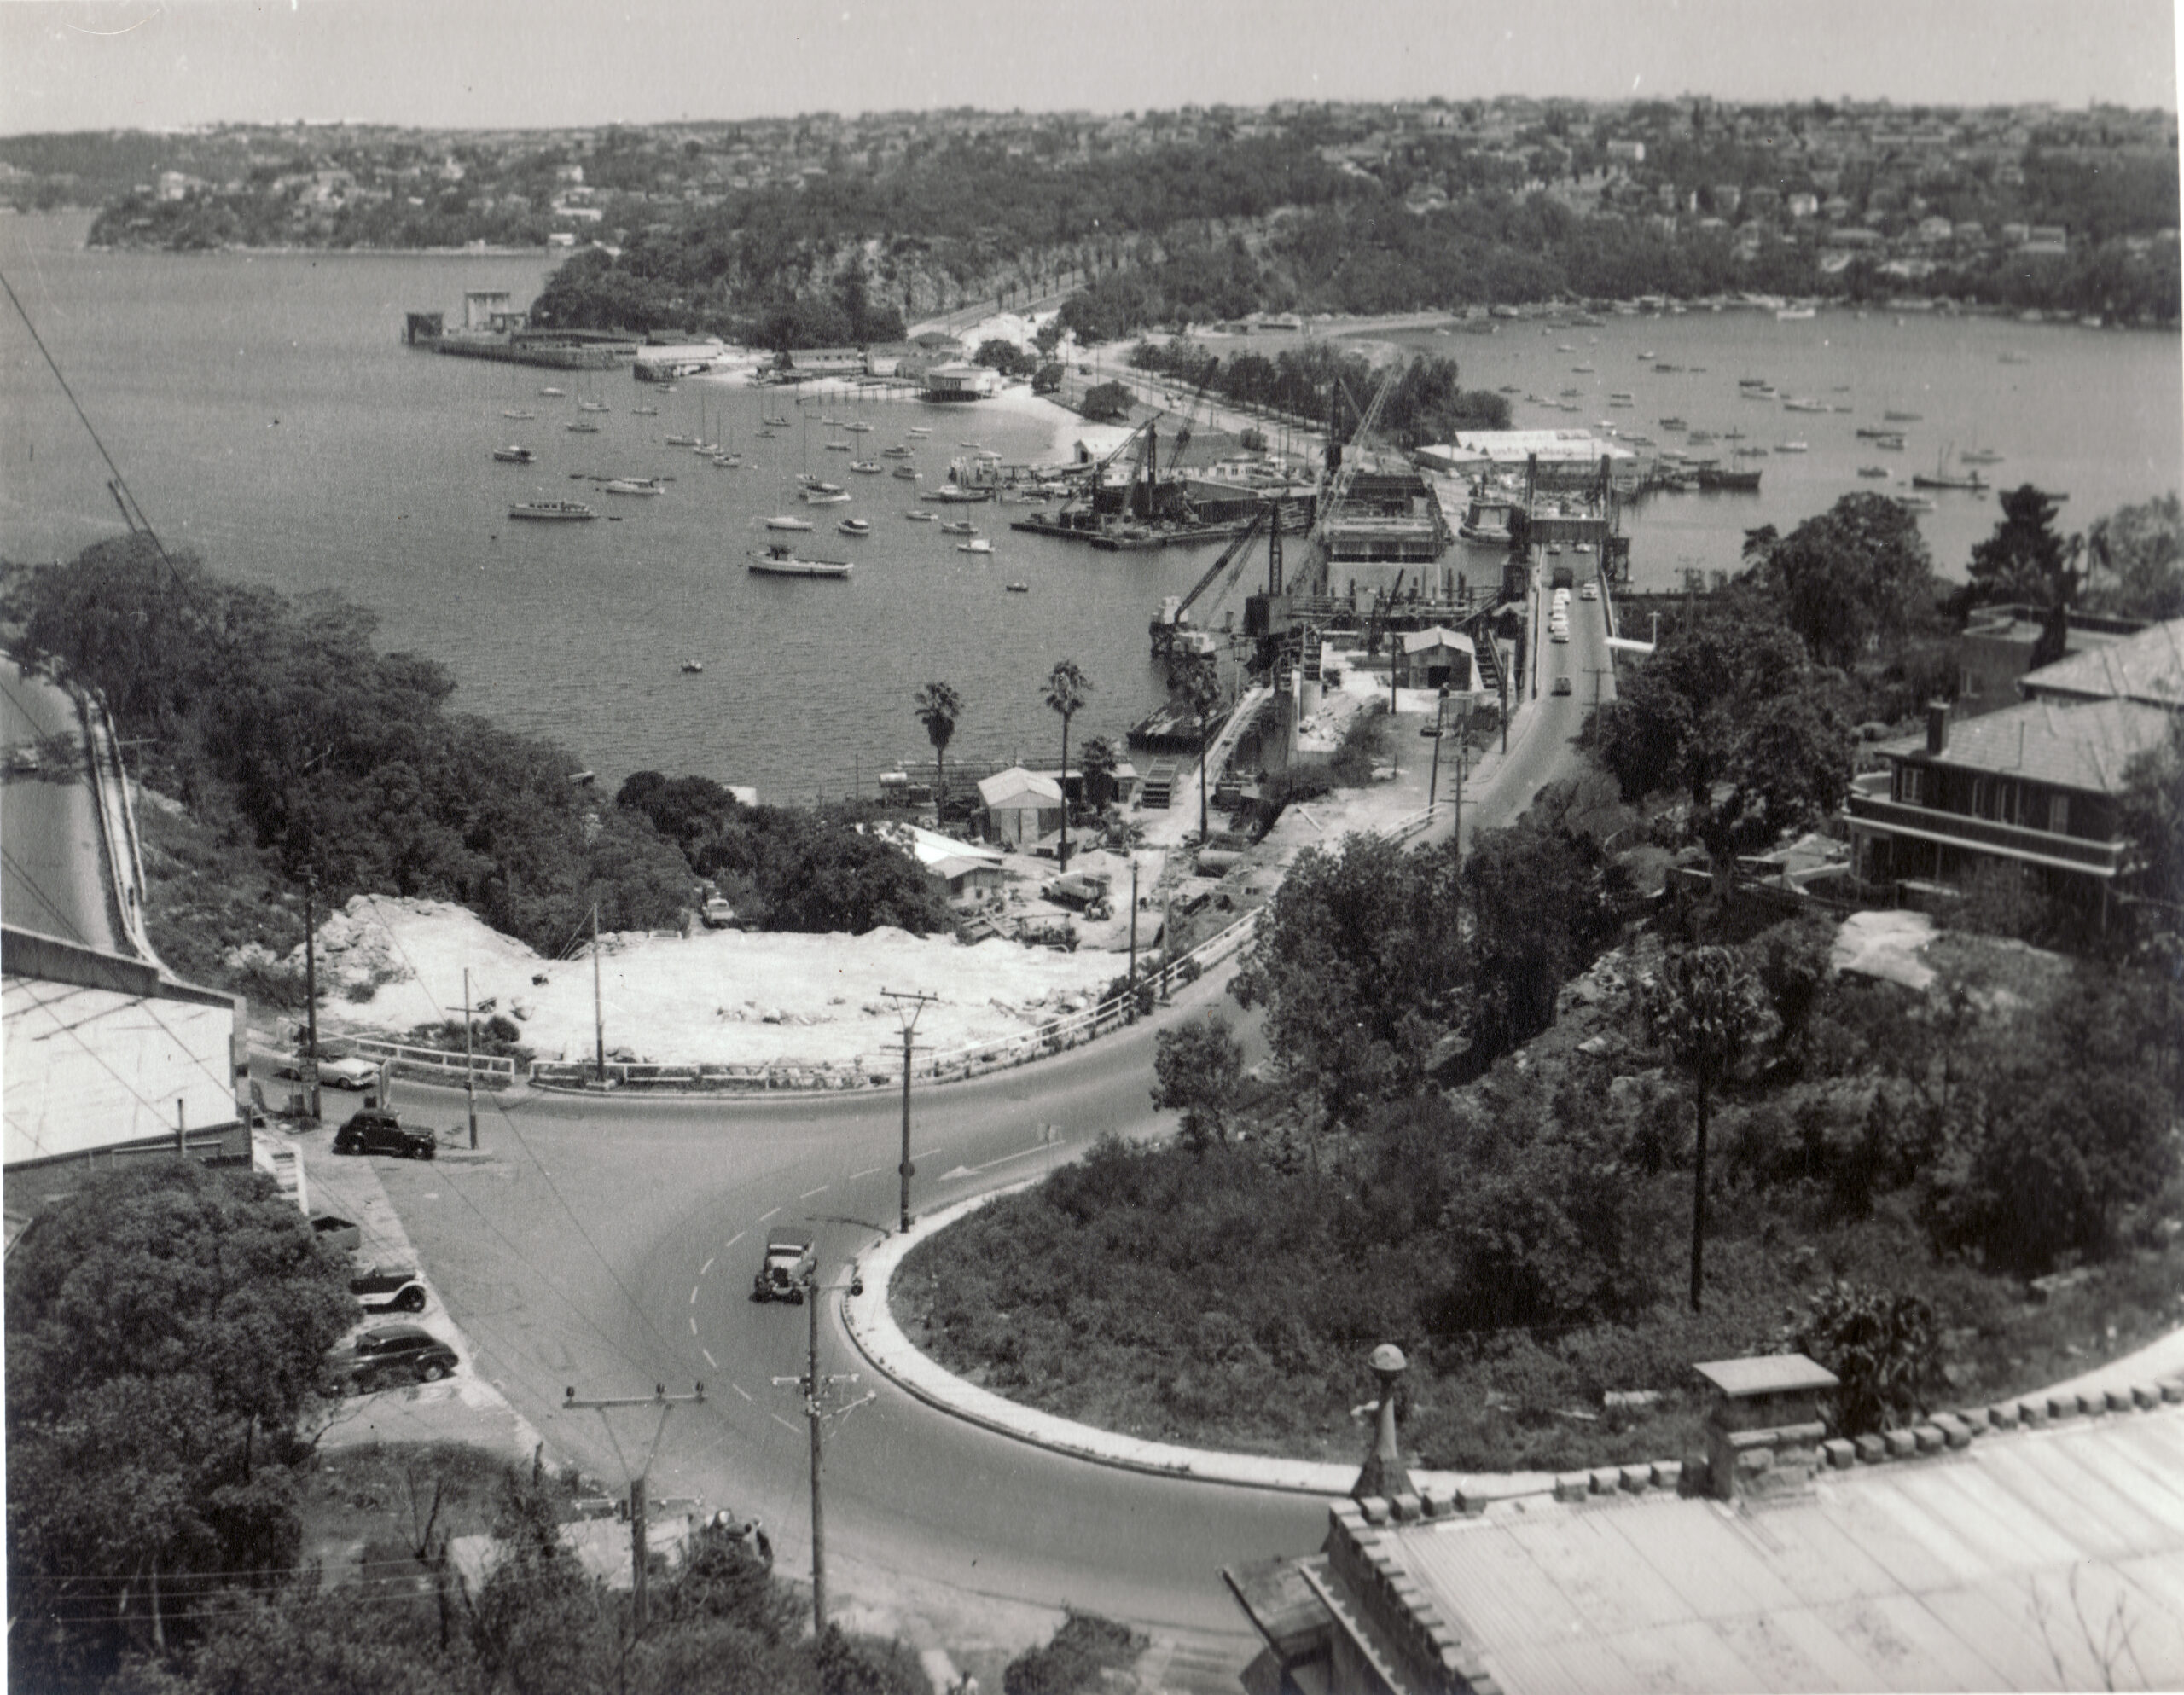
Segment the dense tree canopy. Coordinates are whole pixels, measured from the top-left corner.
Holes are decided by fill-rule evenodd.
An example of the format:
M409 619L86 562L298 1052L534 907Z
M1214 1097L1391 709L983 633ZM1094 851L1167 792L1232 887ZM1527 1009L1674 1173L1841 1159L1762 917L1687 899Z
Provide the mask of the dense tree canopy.
M2087 535L2088 578L2082 600L2088 611L2159 621L2184 616L2184 506L2174 491L2160 498L2122 508L2095 521Z
M1760 562L1782 606L1784 622L1802 638L1810 655L1822 664L1845 669L1859 662L1872 644L1898 647L1916 630L1932 622L1939 589L1914 516L1885 496L1858 491L1841 497L1829 511L1803 521L1786 537L1762 544Z
M2019 603L2042 608L2071 605L2077 600L2082 579L2078 566L2084 545L2082 537L2063 538L2053 529L2060 502L2029 482L1998 496L2003 515L1993 535L1973 547L1968 567L1970 594L1974 601Z
M322 1355L357 1315L344 1271L270 1180L174 1159L103 1176L43 1219L9 1260L6 1296L9 1580L14 1613L9 1669L25 1686L107 1666L126 1643L188 1633L210 1587L241 1574L285 1570L299 1552L292 1465L296 1418L317 1385Z

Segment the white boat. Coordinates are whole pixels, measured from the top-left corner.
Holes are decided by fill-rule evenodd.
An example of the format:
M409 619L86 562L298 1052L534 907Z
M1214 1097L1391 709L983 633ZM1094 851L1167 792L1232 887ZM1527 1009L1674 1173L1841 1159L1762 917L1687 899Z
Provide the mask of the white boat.
M504 419L518 421L529 421L536 418L536 412L527 409L508 409L502 411L502 415Z
M562 387L549 386L541 388L538 392L541 396L559 398L566 396L566 391Z
M628 496L658 496L665 493L665 483L658 478L617 478L607 480L603 485L604 492Z
M671 433L665 438L665 444L673 447L695 447L698 444L698 437L683 433Z
M870 534L871 527L869 521L861 519L851 518L840 520L837 529L842 533L853 536L863 536Z
M874 427L868 422L862 421L851 421L842 427L847 430L857 432L870 432Z
M767 518L764 522L769 530L784 531L810 531L814 526L810 521L791 516L777 515Z
M712 456L712 464L720 468L740 468L742 463L741 455L733 453L719 453Z
M694 659L685 659L681 665L681 671L685 674L694 674L702 673L704 666L702 662Z
M822 444L826 450L846 453L853 451L853 444L848 441L830 440Z
M979 538L958 544L958 551L965 554L990 554L993 551L991 541L983 538Z
M979 533L976 526L966 521L956 521L941 525L942 533L961 536L975 536Z
M894 467L892 474L897 479L915 481L921 479L921 473L910 465L903 464Z
M535 456L531 449L512 444L493 450L492 458L500 462L519 464L532 463Z
M853 567L849 561L809 560L798 556L791 547L782 544L770 544L764 551L752 551L748 569L753 572L773 575L842 579L851 576Z
M1778 453L1787 454L1804 453L1809 450L1809 444L1801 440L1792 440L1777 444L1774 450Z
M549 501L513 504L508 508L510 519L549 521L578 521L595 519L597 514L595 509L581 502L565 501Z
M576 433L601 433L600 426L585 418L568 421L565 425L565 431Z
M899 444L887 446L880 450L882 456L891 458L907 458L911 456L911 450Z
M808 504L831 504L847 503L853 498L846 492L823 493L815 489L807 489L804 491L802 498Z
M922 438L930 437L932 433L930 427L911 427L905 429L905 437Z
M877 475L881 473L884 468L877 461L853 461L849 467L851 472L861 474Z
M909 521L926 522L936 522L937 514L931 512L920 510L912 510L905 513L904 516Z
M610 404L604 402L581 398L578 403L579 411L592 413L608 413L611 409Z
M1019 594L1028 594L1030 590L1028 583L1018 581L1005 584L1006 592Z
M1776 310L1774 316L1779 322L1789 322L1811 320L1816 316L1816 309L1810 306L1783 306Z
M655 416L659 415L659 409L654 406L637 406L632 409L632 415L647 416Z

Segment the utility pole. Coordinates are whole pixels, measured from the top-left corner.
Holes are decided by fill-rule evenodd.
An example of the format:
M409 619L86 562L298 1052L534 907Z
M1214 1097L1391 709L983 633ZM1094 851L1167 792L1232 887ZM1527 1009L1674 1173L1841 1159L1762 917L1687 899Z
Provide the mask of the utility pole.
M1443 686L1438 694L1432 737L1432 755L1429 775L1429 815L1437 804L1438 775L1440 741L1443 733L1443 716L1448 697L1448 689Z
M1126 1023L1134 1023L1137 1015L1137 1005L1136 993L1136 970L1137 953L1138 864L1134 854L1130 861L1131 885Z
M591 909L592 949L595 984L595 1065L597 1079L602 1089L604 1085L603 1003L601 1000L598 908L595 901Z
M475 1091L474 1060L469 977L469 969L466 967L463 972L463 1013L466 1060L465 1083L470 1151L476 1151L479 1146Z
M307 871L305 880L306 941L306 988L307 1007L305 1065L301 1067L305 1079L305 1107L309 1117L316 1123L320 1115L321 1104L317 1068L318 1048L315 954L316 909L315 906L316 875Z
M690 1396L670 1396L659 1384L652 1397L614 1397L578 1400L572 1385L565 1389L564 1410L598 1409L610 1441L628 1474L630 1468L607 1412L611 1408L657 1405L660 1416L642 1463L630 1483L629 1510L632 1530L632 1587L634 1628L640 1635L646 1627L648 1600L647 1573L646 1480L672 1407L686 1402L704 1403L704 1384L700 1381Z
M827 1628L822 1477L823 1425L829 1411L825 1400L833 1384L858 1381L857 1373L820 1375L818 1352L821 1297L842 1286L819 1286L816 1264L805 1274L804 1292L809 1314L807 1370L800 1378L772 1378L775 1387L795 1385L803 1390L809 1430L813 1599L815 1642L823 1638ZM838 1409L845 1416L857 1407L876 1397L869 1393Z
M894 1002L901 1025L903 1046L902 1146L899 1170L900 1181L899 1228L906 1233L913 1223L910 1210L910 1181L915 1170L911 1158L911 1074L914 1030L924 1007L939 997L927 993L883 990L882 995Z
M187 1158L185 1105L184 1100L177 1099L177 1129L176 1152L178 1158Z

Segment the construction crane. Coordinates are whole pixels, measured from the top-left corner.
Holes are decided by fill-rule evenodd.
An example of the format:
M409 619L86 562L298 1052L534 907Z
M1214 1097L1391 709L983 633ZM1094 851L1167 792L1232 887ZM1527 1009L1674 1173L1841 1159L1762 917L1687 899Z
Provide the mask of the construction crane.
M1312 537L1316 556L1313 565L1304 575L1313 583L1316 593L1325 594L1329 559L1323 537L1346 500L1350 488L1361 465L1357 451L1375 427L1390 397L1409 367L1392 363L1383 375L1372 400L1350 441L1353 451L1345 453L1321 504Z
M1248 560L1247 547L1267 523L1278 521L1276 508L1270 502L1263 507L1216 558L1188 593L1176 604L1172 613L1165 610L1152 622L1153 653L1154 658L1167 658L1174 652L1176 635L1184 629L1187 614L1226 569L1230 575L1211 604L1217 604L1234 585Z

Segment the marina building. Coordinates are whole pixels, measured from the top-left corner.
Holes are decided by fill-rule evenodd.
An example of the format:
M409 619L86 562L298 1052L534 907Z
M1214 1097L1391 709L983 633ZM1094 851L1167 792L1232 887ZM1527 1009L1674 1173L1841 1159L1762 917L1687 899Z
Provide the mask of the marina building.
M999 374L990 368L960 362L936 365L925 371L921 394L925 400L935 402L967 402L988 398L999 392Z

